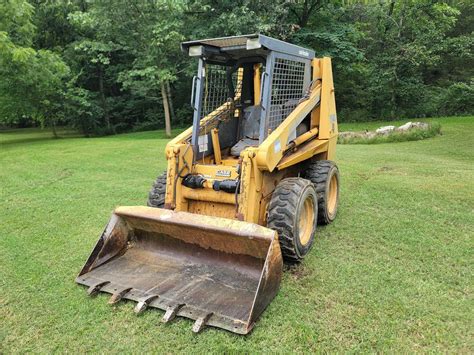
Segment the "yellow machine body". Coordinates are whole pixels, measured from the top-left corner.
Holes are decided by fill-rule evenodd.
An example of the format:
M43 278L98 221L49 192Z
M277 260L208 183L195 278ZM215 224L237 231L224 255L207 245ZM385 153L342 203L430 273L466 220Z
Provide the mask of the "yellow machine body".
M227 116L226 120L240 120L242 110L234 104L240 100L239 94L223 103L167 144L165 154L167 162L166 189L163 208L138 206L117 208L76 281L89 287L88 294L94 295L101 291L113 294L109 303L114 304L123 299L137 301L135 310L138 314L149 306L165 310L163 321L168 322L178 315L196 320L193 329L197 332L207 325L223 328L244 335L251 330L256 320L277 293L281 278L283 261L277 232L267 227L267 211L271 197L279 183L285 178L298 177L309 163L319 160L334 160L338 131L331 63L330 58L311 59L310 84L305 94L277 127L264 133L265 138L257 145L247 147L237 156L231 154L228 147L221 148L218 125L213 123L217 114ZM196 157L196 147L191 144L197 125L211 137L212 154ZM264 93L270 90L262 86L262 64L255 64L251 88L253 92L253 105L260 105ZM227 180L240 181L234 193L215 189L215 183ZM182 180L191 175L200 177L205 181L197 188L186 187ZM221 44L236 47L237 39L231 37L217 40ZM295 129L303 120L310 126L302 133L295 136ZM247 48L260 48L253 37L247 39ZM189 49L190 55L195 52L202 55L202 48L195 46ZM236 68L237 84L242 80L243 70ZM282 42L274 39L270 44L279 49ZM305 51L288 44L290 50ZM259 36L263 42L269 37Z
M218 148L221 163L217 164L214 156L207 157L202 161L193 162L193 154L189 142L192 132L192 126L173 139L167 144L165 154L168 162L165 207L173 210L241 220L266 226L265 212L273 191L280 181L285 177L298 176L302 169L301 165L313 160L334 160L338 133L334 88L332 73L331 59L326 57L312 60L312 86L308 97L300 103L278 128L273 131L260 146L247 148L237 157L223 156ZM235 178L239 175L238 167L241 160L241 180L240 191L237 196L221 191L213 191L212 181ZM204 189L195 190L181 185L181 176L187 173L203 175L207 181ZM311 124L310 129L304 139L289 141L290 131L294 130L295 122L300 122L302 118L309 115ZM202 119L201 126L205 126L207 119L212 119L213 113ZM223 111L222 106L215 111ZM274 149L276 145L280 146L279 150Z

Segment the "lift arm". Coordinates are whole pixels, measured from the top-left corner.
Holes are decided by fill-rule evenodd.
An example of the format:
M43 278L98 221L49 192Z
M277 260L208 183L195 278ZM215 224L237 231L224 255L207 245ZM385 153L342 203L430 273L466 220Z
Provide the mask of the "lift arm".
M319 84L317 87L312 90L309 98L298 105L286 119L282 123L278 128L273 131L261 145L258 150L257 157L257 165L264 170L273 171L273 170L281 159L288 146L290 143L289 139L291 134L304 119L320 102L320 96L321 88Z

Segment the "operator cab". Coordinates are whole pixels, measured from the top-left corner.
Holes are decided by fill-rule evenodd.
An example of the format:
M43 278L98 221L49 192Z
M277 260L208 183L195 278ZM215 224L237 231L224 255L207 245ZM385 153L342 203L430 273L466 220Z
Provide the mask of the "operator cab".
M247 147L260 145L295 108L304 96L310 85L311 69L311 61L314 57L313 51L259 34L207 39L182 43L182 50L188 55L199 59L197 75L193 77L191 104L194 110L193 123L193 131L191 139L194 160L219 164L229 159L237 159ZM303 133L309 129L309 124L304 122L294 129L294 137Z

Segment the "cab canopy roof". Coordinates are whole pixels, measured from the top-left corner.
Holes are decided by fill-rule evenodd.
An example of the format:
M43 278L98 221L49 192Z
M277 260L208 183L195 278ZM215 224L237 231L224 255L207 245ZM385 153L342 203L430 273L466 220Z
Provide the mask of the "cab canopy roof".
M273 38L259 34L245 35L188 41L181 44L182 51L190 56L205 58L206 60L214 62L225 63L234 62L241 59L251 57L261 57L266 58L270 51L273 51L309 60L313 59L315 55L314 51Z

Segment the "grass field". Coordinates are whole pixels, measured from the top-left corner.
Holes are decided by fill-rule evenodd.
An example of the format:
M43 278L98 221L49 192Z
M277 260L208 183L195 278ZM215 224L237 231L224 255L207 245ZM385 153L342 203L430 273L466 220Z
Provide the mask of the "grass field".
M85 288L75 285L74 280L116 205L144 205L151 182L165 167L163 152L166 141L162 132L144 132L101 138L77 138L49 139L50 133L31 130L0 132L0 184L1 188L0 231L0 353L23 352L187 352L269 352L338 351L455 352L474 353L473 291L474 201L474 117L439 119L443 135L422 141L372 145L342 145L338 147L338 162L342 176L341 201L338 218L332 225L320 229L313 250L302 265L285 273L280 291L249 336L238 336L225 331L210 328L198 335L191 333L192 321L180 318L166 325L160 323L163 312L151 309L138 317L133 314L133 302L124 302L116 307L107 306L108 294L88 299ZM341 125L343 130L375 129L380 123Z

